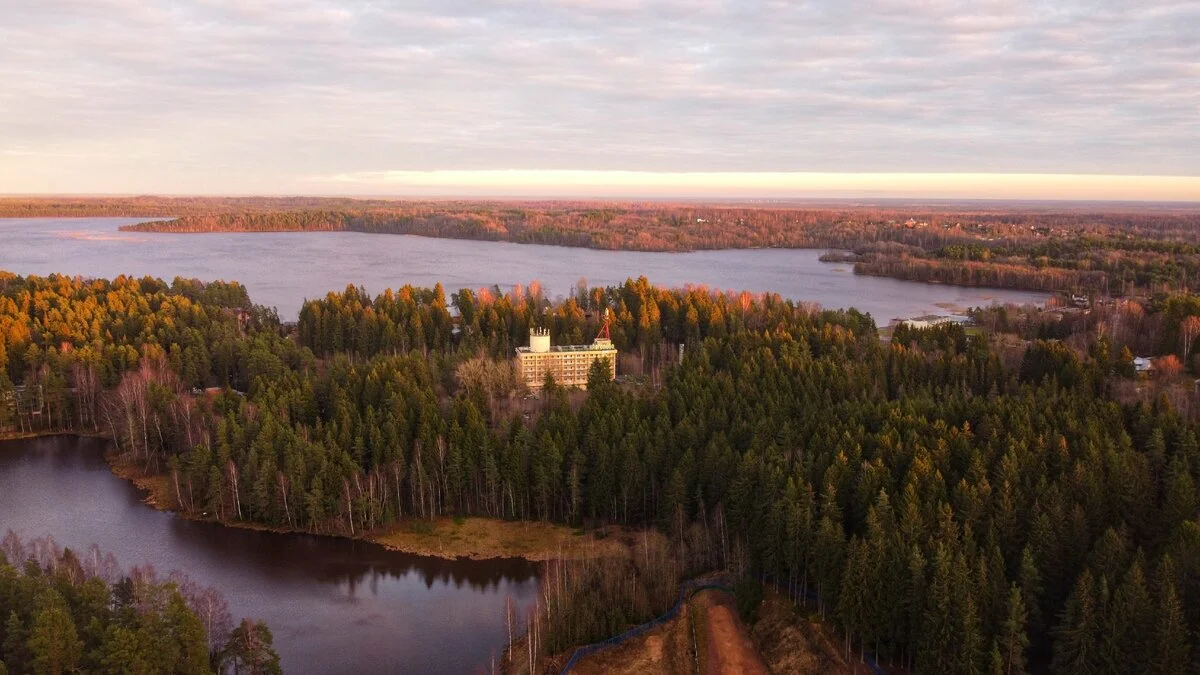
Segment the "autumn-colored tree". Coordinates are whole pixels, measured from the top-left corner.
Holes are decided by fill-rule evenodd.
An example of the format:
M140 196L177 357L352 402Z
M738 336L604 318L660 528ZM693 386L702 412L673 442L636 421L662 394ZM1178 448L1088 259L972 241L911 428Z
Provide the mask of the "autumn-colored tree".
M1178 357L1172 354L1170 354L1154 359L1153 363L1155 375L1165 380L1171 380L1179 376L1183 369L1183 366Z

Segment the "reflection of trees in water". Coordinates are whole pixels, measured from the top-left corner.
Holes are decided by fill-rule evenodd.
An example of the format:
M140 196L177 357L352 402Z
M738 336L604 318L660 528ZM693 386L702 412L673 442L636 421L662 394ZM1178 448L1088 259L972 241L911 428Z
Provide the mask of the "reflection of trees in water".
M374 593L381 579L402 579L413 573L429 588L441 584L461 588L465 585L476 591L496 590L505 582L519 584L538 578L538 565L522 559L454 560L412 555L388 550L376 544L336 537L246 530L211 523L172 518L171 529L174 541L188 558L213 570L226 574L255 575L278 581L316 581L322 583L347 583L352 593L366 581Z
M364 580L369 580L372 593L376 592L376 585L380 579L389 578L400 579L412 572L418 573L428 589L440 584L462 588L465 583L478 592L498 589L503 581L518 584L537 578L533 565L521 560L473 561L453 561L397 554L408 560L382 561L376 560L366 564L359 563L339 564L328 567L322 576L321 581L346 581L352 594Z

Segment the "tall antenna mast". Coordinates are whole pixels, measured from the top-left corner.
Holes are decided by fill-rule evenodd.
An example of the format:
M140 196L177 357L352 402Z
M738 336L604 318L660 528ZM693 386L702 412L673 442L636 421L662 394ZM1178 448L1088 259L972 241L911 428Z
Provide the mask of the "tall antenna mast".
M606 306L604 316L604 321L596 339L597 341L604 340L611 341L610 324L610 311Z

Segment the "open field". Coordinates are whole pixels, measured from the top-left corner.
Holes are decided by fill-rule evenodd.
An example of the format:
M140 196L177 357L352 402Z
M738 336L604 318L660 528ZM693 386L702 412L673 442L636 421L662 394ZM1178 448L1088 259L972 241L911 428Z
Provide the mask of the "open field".
M611 526L606 537L598 538L594 532L587 532L545 522L508 521L481 517L456 518L444 517L433 520L409 520L368 537L387 548L415 554L451 558L482 559L504 557L520 557L536 561L559 557L569 559L627 555L626 532Z

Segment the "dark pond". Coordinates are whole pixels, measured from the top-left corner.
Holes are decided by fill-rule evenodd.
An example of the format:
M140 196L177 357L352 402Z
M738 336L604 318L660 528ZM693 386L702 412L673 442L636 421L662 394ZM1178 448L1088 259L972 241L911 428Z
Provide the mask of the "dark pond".
M149 562L163 575L176 568L202 583L216 585L226 596L234 619L245 616L267 620L286 673L473 673L488 663L505 645L504 601L510 594L523 609L536 593L536 566L521 560L450 561L391 552L372 544L336 538L251 531L182 519L145 506L136 487L112 475L103 457L105 441L61 436L0 443L0 535L9 528L27 538L51 535L60 545L83 549L93 543L114 554L124 568Z

